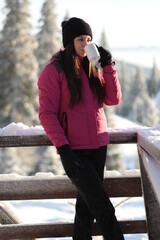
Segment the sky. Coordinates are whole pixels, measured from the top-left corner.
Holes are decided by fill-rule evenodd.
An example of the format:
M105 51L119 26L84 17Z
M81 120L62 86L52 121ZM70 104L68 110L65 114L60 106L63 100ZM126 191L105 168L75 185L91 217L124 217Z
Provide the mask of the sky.
M93 31L93 42L99 42L102 31L105 30L106 36L110 47L126 47L131 46L131 47L144 45L145 46L160 46L160 33L159 29L160 17L159 11L160 7L160 0L136 0L132 1L126 0L98 0L82 0L78 1L74 0L54 0L56 5L55 12L57 15L57 23L60 28L61 23L68 10L70 17L78 17L82 18L89 23ZM37 26L37 22L40 16L40 11L44 0L30 0L30 12L32 17L32 21L35 29ZM2 9L4 6L5 0L0 0L0 30L3 26L2 22L6 16L3 13Z

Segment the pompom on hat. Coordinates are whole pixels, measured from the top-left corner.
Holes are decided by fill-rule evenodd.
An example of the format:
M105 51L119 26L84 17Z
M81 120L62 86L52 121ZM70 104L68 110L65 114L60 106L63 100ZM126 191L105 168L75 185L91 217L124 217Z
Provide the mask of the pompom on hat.
M62 37L63 45L64 47L76 37L80 36L81 35L89 35L91 38L92 40L92 31L90 25L83 20L79 18L74 17L72 18L71 18L67 21L63 21L61 25L62 27Z

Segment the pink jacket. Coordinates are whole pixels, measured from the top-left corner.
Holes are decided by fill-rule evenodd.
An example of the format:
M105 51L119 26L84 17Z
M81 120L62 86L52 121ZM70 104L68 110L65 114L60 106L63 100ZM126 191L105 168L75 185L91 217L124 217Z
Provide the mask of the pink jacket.
M80 73L82 81L82 87L83 101L82 101L71 109L69 106L70 100L70 94L65 75L59 64L57 66L57 62L50 63L45 67L40 76L38 81L39 95L39 119L46 133L54 146L59 147L65 144L70 144L72 149L92 149L107 145L109 142L109 138L107 128L107 123L103 108L103 105L98 103L97 99L90 88L88 79L82 67L80 69ZM121 99L121 90L116 71L113 65L104 66L103 73L103 77L101 73L101 80L104 81L105 96L104 103L107 105L116 105L120 103Z

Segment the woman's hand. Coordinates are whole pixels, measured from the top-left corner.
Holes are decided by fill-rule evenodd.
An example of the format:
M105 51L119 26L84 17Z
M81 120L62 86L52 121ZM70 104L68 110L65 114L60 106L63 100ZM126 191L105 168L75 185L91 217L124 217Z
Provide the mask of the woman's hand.
M110 51L105 49L102 47L97 47L100 54L100 58L99 62L100 62L102 68L107 65L108 65L112 64L112 56Z
M68 144L66 144L62 146L58 148L57 147L58 152L60 155L63 166L65 171L69 178L73 179L74 181L78 181L79 179L79 169L82 168L80 169L84 168L84 164L73 152Z

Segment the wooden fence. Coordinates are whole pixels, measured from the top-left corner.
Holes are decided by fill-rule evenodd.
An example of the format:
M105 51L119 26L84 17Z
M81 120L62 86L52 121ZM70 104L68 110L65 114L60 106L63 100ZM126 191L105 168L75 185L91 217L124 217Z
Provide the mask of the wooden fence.
M158 129L143 128L141 129L110 129L109 133L110 137L110 143L112 144L119 143L117 144L132 143L138 145L138 151L140 162L140 169L141 173L140 175L120 176L108 176L105 178L104 185L108 192L110 197L136 197L143 196L145 204L147 221L144 220L120 221L121 226L124 234L144 233L148 232L149 240L159 240L160 232L160 216L159 212L160 208L160 198L158 173L160 173L160 148L158 143L157 136L159 133ZM38 176L16 177L8 177L5 179L0 177L0 201L11 200L47 199L76 198L76 189L68 178L64 176L58 177L47 175L40 178ZM61 237L72 236L73 223L52 223L30 224L25 224L22 223L18 224L6 224L0 226L0 239L28 239L49 237ZM0 147L15 147L38 146L46 146L51 145L51 143L46 135L42 135L38 136L4 136L0 137ZM95 236L100 234L99 229L95 223L93 232Z

